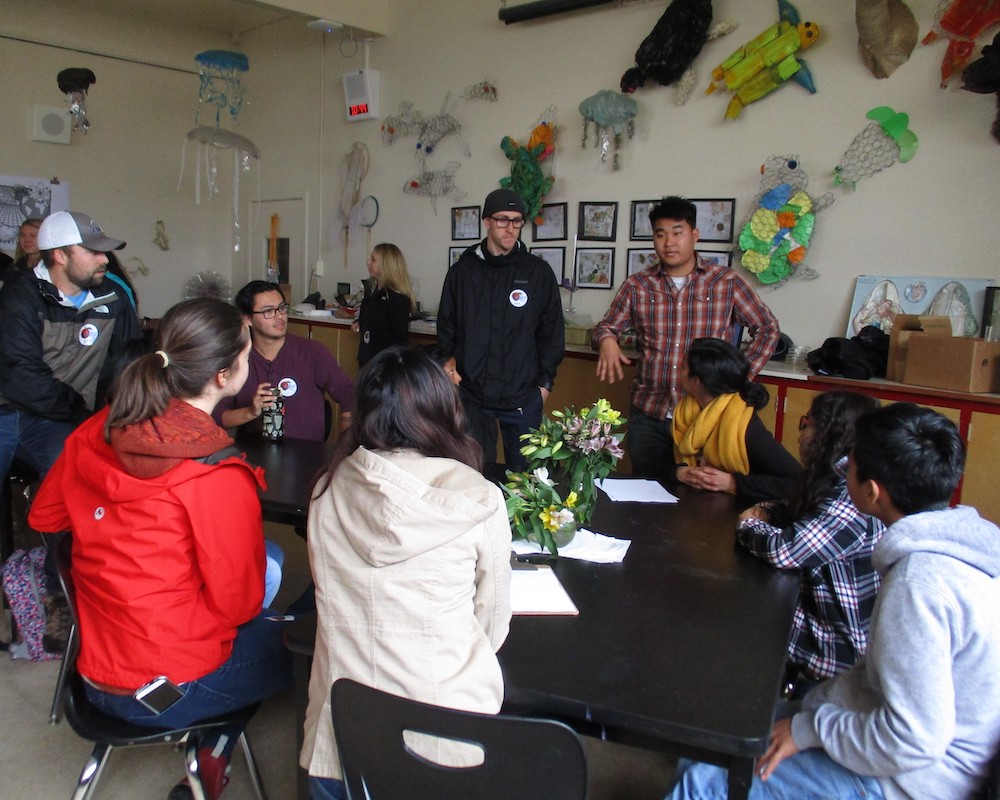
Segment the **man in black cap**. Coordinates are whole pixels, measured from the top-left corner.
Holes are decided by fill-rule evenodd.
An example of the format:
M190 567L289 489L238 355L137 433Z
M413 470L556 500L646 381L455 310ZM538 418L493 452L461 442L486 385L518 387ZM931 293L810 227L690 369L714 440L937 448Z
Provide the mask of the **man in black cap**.
M503 440L505 463L509 469L520 470L527 464L520 452L520 435L540 424L544 402L551 389L565 349L564 325L559 288L549 264L530 253L519 237L525 221L525 207L521 197L509 189L497 189L487 196L481 216L487 231L486 239L465 251L445 277L438 313L437 332L440 346L456 358L459 373L464 377L459 389L471 433L483 448L487 465L495 460L498 422Z
M15 457L27 463L43 478L61 451L66 438L80 422L103 405L120 355L127 343L143 335L133 306L119 285L105 279L108 260L106 253L123 248L126 242L108 237L86 213L61 211L44 218L38 231L38 244L42 260L32 269L19 270L0 288L0 480L4 480ZM50 604L44 646L51 652L63 651L69 618L64 603ZM60 591L53 558L46 561L49 593ZM49 541L50 553L55 552L55 544Z

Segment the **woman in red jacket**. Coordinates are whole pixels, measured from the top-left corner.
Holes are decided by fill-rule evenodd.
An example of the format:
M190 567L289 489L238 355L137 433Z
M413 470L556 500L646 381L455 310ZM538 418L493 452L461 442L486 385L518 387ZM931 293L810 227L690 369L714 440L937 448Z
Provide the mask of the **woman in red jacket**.
M262 700L291 685L290 658L282 643L281 625L262 616L265 550L257 487L263 483L262 471L236 455L211 464L203 460L233 443L210 415L220 398L236 393L247 378L250 338L239 311L221 300L197 299L177 304L166 313L158 329L158 350L137 359L121 373L111 405L82 424L68 439L64 450L41 487L29 516L37 531L72 531L72 566L82 641L77 667L86 682L89 699L106 713L149 727L178 727ZM217 798L225 785L229 755L241 731L224 731L199 752L200 769L209 799ZM170 707L152 710L134 695L160 675L179 688ZM169 795L170 800L192 797L190 787L181 782Z

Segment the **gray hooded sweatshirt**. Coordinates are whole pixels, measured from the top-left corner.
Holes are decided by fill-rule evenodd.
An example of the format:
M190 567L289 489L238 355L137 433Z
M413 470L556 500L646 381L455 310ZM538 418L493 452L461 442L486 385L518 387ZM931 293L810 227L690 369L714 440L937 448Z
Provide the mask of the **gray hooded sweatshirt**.
M792 735L799 749L821 747L837 762L855 773L877 777L887 800L906 798L957 800L977 795L1000 737L1000 530L968 506L909 515L888 528L874 551L873 561L883 581L872 619L868 654L853 668L828 681L806 696L801 712L792 717Z

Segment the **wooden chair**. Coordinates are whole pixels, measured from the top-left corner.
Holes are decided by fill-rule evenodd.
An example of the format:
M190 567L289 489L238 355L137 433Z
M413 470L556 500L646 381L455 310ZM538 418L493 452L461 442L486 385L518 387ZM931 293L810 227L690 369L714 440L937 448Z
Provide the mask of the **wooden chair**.
M334 729L349 797L353 800L447 800L460 797L464 800L544 800L583 800L586 794L587 774L584 752L576 734L568 726L556 721L458 711L394 696L345 678L334 682L331 700ZM438 765L411 751L403 741L403 731L413 731L480 746L485 754L480 766L456 768Z
M157 744L179 744L185 740L185 765L188 778L195 800L206 800L199 774L197 751L205 734L213 729L237 725L244 729L240 739L256 800L267 799L245 729L246 725L256 712L259 703L181 728L159 729L140 726L105 714L92 704L86 695L84 682L75 666L81 643L76 606L76 596L70 566L72 538L66 537L59 544L57 552L58 571L73 622L56 689L56 703L61 699L67 721L77 734L95 745L82 770L72 800L86 800L92 796L113 748Z

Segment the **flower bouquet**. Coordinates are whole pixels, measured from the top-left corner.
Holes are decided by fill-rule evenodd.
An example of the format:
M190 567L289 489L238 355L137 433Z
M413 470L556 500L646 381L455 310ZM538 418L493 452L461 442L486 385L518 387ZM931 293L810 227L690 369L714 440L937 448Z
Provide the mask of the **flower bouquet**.
M543 418L539 427L520 437L525 443L520 452L528 459L528 471L520 473L507 472L508 481L504 486L508 516L515 537L535 542L555 555L559 546L568 544L579 527L589 523L596 503L596 481L604 478L612 471L623 454L621 444L624 434L613 433L624 422L606 399L600 399L591 407L578 410L570 407Z

